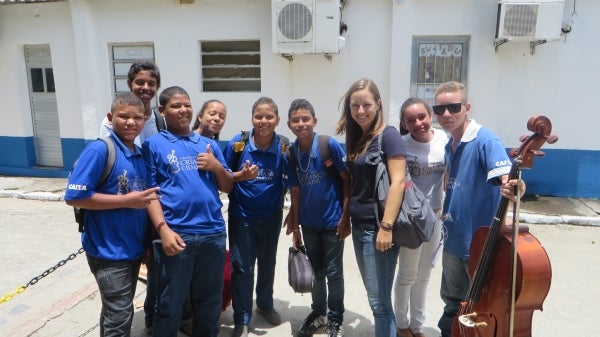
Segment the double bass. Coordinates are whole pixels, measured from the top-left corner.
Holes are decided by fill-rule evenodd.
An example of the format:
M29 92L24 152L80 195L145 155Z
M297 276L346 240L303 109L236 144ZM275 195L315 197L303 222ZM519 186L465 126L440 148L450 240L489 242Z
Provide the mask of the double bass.
M542 305L549 291L551 280L551 266L547 253L539 241L531 234L526 226L519 226L518 216L519 200L517 196L513 210L513 224L508 223L506 216L508 207L512 201L503 196L491 225L479 228L473 236L470 249L469 273L471 277L471 283L465 299L461 303L452 326L452 337L531 337L533 310L542 310ZM521 147L510 151L513 162L508 179L521 179L521 168L532 168L534 157L545 155L540 149L543 144L556 142L557 137L551 134L551 122L546 116L532 116L526 126L533 134L521 137ZM514 194L519 195L517 186Z

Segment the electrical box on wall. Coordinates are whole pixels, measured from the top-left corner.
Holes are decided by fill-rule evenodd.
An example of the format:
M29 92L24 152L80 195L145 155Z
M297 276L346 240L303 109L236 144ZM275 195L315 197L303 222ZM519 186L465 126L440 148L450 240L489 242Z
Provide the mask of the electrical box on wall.
M273 53L280 54L297 54L320 53L327 54L338 53L344 45L344 38L340 36L341 9L339 0L272 0L272 45Z
M503 0L498 3L498 10L496 36L496 40L535 41L547 41L556 40L560 38L564 7L564 0L538 0L534 1L518 0Z

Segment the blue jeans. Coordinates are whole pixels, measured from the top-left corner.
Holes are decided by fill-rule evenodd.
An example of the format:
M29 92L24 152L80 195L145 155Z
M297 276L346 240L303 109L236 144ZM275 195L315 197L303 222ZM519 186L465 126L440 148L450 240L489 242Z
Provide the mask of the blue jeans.
M137 279L141 262L141 257L135 260L117 261L111 261L99 259L86 255L90 270L94 276L98 285L101 298L102 306L99 325L100 327L100 335L105 337L130 336L132 322L134 310L132 301L136 291Z
M443 337L451 337L452 324L460 306L460 302L464 300L470 284L470 277L468 271L468 261L460 259L444 250L442 257L442 276L440 293L441 297L445 304L444 312L438 322L438 326L440 329Z
M369 303L374 316L375 328L375 337L396 337L396 326L392 303L392 289L395 273L395 269L398 259L399 247L396 245L384 252L377 250L375 245L377 230L367 230L363 229L359 226L353 226L352 235L357 264L367 293Z
M159 270L158 294L153 323L153 336L175 337L180 326L182 318L184 302L189 292L194 311L192 333L194 337L205 336L216 337L218 333L218 322L221 312L221 308L223 284L223 272L225 261L225 248L226 232L206 235L179 234L187 246L179 255L167 256L162 249L162 242L158 240L153 241L154 254Z
M344 288L343 259L344 241L339 239L336 233L336 229L327 229L304 226L302 226L302 230L303 238L307 253L315 274L312 291L312 310L323 316L327 315L330 322L343 322L344 304Z
M249 325L252 316L255 264L257 265L256 290L256 306L265 311L273 310L273 290L277 248L282 222L282 210L273 214L259 218L242 218L230 215L228 227L230 252L232 267L232 304L234 311L234 323L240 325Z

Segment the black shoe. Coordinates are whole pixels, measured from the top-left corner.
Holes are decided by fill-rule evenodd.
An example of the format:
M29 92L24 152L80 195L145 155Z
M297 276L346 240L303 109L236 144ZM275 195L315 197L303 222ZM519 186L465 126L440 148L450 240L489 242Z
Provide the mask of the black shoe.
M231 337L248 337L248 325L241 325L235 324L232 333Z
M338 322L333 321L328 323L327 330L327 336L330 337L343 337L343 328L342 324Z
M323 328L326 327L326 322L325 324L326 317L320 315L313 310L307 317L302 325L298 331L297 337L312 337L315 332L319 331L323 331Z
M275 309L271 309L270 311L265 311L257 307L256 311L261 315L262 315L267 322L274 326L280 325L282 323L281 318L279 314Z

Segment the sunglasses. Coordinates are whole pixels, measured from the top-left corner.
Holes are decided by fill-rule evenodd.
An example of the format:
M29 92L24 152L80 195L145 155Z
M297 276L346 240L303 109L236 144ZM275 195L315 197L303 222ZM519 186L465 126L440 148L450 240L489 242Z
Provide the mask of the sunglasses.
M446 109L451 113L453 114L458 113L462 110L462 105L466 103L451 103L453 104L436 105L432 106L434 114L439 115L443 115Z

